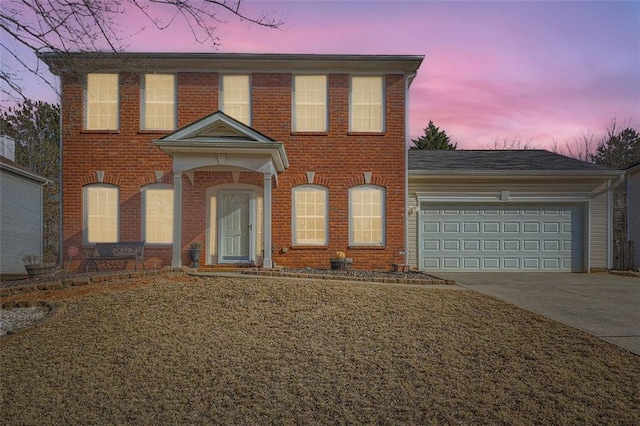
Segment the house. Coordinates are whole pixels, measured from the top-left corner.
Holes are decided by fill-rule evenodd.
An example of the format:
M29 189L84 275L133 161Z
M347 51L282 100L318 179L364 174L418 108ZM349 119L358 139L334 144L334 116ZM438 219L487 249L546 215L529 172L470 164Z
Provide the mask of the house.
M640 270L640 162L626 169L627 183L627 241L634 241L634 270Z
M337 250L353 258L353 268L387 268L395 255L405 247L406 201L407 92L424 57L395 55L217 54L191 53L88 53L61 54L48 52L39 56L61 80L63 253L72 245L89 249L97 242L145 241L145 261L148 267L189 265L188 248L192 241L204 242L204 265L243 263L263 266L326 267Z
M557 271L586 272L612 268L612 187L620 182L624 172L570 158L544 150L482 151L442 151L410 150L408 159L409 193L408 248L411 255L410 263L424 271Z
M25 255L36 255L42 257L43 253L43 187L49 180L30 171L26 168L16 163L14 154L15 144L14 140L8 136L4 135L0 137L0 279L5 280L23 278L27 276L22 260Z

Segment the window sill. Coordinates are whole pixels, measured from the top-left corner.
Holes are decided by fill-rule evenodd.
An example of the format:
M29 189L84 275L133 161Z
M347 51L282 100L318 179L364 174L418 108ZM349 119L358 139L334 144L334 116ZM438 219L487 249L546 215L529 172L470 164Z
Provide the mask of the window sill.
M144 244L145 248L169 248L173 247L173 243L146 243Z
M330 132L326 131L292 131L290 136L328 136Z
M120 134L120 130L119 129L111 130L103 129L105 130L93 129L89 130L85 129L80 131L81 134Z
M141 129L136 133L141 134L163 134L161 135L168 134L173 132L175 131L170 129L164 130L149 130Z
M376 132L378 131L372 132L361 132L363 131L353 132L351 131L346 134L349 136L385 136L386 134L386 132Z
M387 248L384 246L373 246L363 245L360 245L356 246L348 246L348 250L384 250Z
M310 245L299 245L293 246L293 245L288 249L291 250L327 250L329 247L325 245L316 245L318 246Z

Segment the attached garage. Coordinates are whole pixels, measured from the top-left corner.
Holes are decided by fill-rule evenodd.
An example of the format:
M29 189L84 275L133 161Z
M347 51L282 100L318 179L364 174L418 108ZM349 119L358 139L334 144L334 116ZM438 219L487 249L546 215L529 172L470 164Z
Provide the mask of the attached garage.
M542 150L496 151L443 151L409 150L409 202L408 239L409 263L423 271L438 272L456 271L583 272L608 269L611 259L611 187L618 183L622 172L580 161Z
M582 206L525 204L520 205L502 204L464 204L454 205L425 203L420 209L419 251L421 262L420 267L425 270L480 271L566 271L581 272L583 260L583 223Z

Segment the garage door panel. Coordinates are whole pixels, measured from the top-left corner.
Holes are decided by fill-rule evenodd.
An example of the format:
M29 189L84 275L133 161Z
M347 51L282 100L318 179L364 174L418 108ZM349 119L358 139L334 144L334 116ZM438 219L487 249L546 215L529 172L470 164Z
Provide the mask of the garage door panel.
M421 245L422 250L420 263L423 269L438 271L468 270L483 271L515 270L532 271L540 270L559 271L582 271L582 221L581 208L577 206L505 205L452 205L439 208L431 206L422 206L420 213Z

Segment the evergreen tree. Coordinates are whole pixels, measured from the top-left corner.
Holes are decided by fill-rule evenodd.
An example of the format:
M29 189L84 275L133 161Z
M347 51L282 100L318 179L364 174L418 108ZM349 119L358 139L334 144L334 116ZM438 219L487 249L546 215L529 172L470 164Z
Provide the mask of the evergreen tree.
M430 120L427 127L424 130L425 134L417 139L412 139L413 145L411 149L445 150L454 150L457 148L457 144L452 144L449 137L444 130L442 130L434 125L433 121Z

